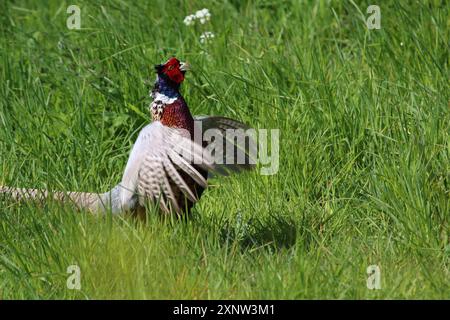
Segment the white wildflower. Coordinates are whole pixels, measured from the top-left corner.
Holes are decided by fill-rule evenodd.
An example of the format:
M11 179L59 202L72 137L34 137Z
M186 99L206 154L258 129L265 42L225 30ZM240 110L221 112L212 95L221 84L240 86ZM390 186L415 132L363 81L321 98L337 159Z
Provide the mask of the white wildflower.
M185 25L189 26L194 24L195 22L195 20L199 20L201 24L203 24L210 20L211 15L208 9L204 8L204 9L199 10L194 14L189 15L185 17L184 21Z
M211 32L207 31L203 33L202 33L200 37L200 41L201 43L205 43L209 41L211 39L215 37L215 35Z
M210 20L211 15L208 9L204 8L205 9L199 10L195 13L195 17L200 20L200 23L203 24Z
M184 21L183 21L186 26L189 26L194 24L196 17L195 15L189 15L185 17Z

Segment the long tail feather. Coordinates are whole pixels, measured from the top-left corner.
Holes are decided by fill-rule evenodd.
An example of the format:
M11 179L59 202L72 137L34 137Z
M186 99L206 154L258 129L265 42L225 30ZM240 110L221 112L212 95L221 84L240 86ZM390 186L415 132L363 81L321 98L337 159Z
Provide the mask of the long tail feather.
M72 203L79 209L87 210L93 212L103 211L107 205L108 197L104 196L107 194L80 192L65 192L57 191L49 192L48 190L38 189L15 188L6 186L0 186L0 196L6 197L21 202L30 200L41 202L51 199L65 203Z

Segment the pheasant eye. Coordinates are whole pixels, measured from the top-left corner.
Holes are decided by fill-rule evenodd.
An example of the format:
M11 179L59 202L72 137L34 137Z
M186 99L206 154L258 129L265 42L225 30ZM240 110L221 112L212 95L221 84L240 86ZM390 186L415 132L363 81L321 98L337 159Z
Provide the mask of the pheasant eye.
M174 65L172 65L168 67L168 71L170 71L174 69Z

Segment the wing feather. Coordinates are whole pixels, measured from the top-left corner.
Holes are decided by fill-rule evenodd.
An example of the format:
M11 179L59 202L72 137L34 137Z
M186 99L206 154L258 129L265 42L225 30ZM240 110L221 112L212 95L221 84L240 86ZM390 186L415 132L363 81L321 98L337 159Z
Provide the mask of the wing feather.
M192 178L201 186L204 188L208 187L207 186L207 182L205 178L188 162L182 157L178 154L170 150L169 152L169 156L173 163L179 167L188 174Z
M194 167L194 163L200 167L210 169L214 168L203 160L203 148L185 136L177 130L167 127L156 121L143 128L131 152L121 183L121 203L128 203L132 197L137 196L141 205L148 201L159 204L161 209L166 212L170 211L169 204L175 212L181 212L180 204L175 195L179 192L192 202L196 202L198 198L194 193L195 186L188 185L177 170L181 169L199 185L206 189L207 182L200 172Z
M164 164L167 172L172 180L180 189L187 198L193 202L194 202L198 201L198 199L192 191L187 185L183 178L182 178L171 161L166 161Z

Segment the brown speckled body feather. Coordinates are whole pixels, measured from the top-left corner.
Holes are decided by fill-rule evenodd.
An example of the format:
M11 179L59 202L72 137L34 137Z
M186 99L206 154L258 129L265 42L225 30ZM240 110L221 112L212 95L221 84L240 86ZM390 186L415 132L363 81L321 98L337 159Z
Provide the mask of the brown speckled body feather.
M170 127L176 128L180 128L188 130L193 139L194 125L194 121L192 116L184 99L180 96L176 101L170 104L166 104L163 110L163 112L160 120L163 125Z

